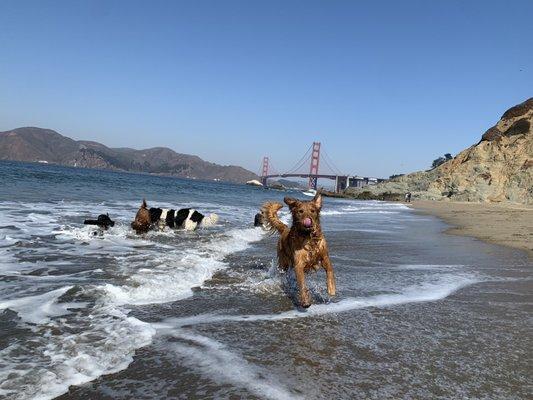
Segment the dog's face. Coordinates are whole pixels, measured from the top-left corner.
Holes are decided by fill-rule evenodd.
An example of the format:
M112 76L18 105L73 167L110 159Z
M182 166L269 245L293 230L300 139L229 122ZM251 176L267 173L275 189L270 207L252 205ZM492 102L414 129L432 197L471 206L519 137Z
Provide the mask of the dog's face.
M320 220L319 216L322 204L322 198L320 194L318 194L310 201L301 201L293 198L287 197L284 198L284 202L288 205L292 214L293 224L299 231L309 233L317 229L320 225Z

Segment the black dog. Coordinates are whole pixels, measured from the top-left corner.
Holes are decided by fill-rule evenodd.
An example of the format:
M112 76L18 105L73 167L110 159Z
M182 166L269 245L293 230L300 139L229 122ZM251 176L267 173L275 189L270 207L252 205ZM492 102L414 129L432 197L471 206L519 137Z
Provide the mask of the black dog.
M254 227L263 227L264 225L264 217L262 213L257 213L254 218Z
M100 214L96 220L85 220L84 223L86 225L96 225L103 229L103 230L107 230L109 227L113 227L115 224L115 222L111 220L108 214Z

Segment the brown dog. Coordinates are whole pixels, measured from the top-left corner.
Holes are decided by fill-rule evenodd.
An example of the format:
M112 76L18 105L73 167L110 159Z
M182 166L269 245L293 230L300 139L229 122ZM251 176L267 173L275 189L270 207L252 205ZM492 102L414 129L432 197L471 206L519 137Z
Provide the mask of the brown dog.
M149 231L151 224L150 214L145 198L143 201L135 217L135 220L131 223L131 227L135 230L137 234L145 233Z
M295 271L298 287L301 306L310 307L310 296L305 281L305 272L312 269L317 270L320 264L325 269L327 278L327 288L329 296L334 296L336 291L334 271L329 256L326 240L321 230L319 214L322 206L322 198L319 192L312 201L302 201L287 197L283 201L288 205L292 214L292 225L289 229L278 217L277 212L284 206L280 203L270 202L263 205L262 212L272 231L278 231L281 236L278 242L277 251L279 267L286 271L292 266Z

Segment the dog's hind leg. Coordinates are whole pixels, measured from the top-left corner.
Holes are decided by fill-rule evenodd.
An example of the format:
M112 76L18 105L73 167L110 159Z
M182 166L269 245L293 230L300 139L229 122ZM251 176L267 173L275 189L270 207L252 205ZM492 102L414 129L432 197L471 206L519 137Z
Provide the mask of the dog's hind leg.
M326 272L327 288L328 293L331 297L336 295L336 287L334 271L328 254L326 253L322 258L321 263Z
M284 253L282 247L281 249L281 245L278 244L278 254L277 252L278 258L278 268L285 272L289 269L292 263L291 259Z

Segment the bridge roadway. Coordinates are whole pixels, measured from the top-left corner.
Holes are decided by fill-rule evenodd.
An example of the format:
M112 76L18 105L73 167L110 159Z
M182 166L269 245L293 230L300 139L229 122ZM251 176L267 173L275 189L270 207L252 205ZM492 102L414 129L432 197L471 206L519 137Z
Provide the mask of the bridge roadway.
M310 178L308 177L325 178L335 180L339 177L347 178L347 176L333 175L326 175L320 174L316 175L304 174L300 174L294 173L296 174L277 174L262 176L263 181L264 180L277 177L286 178L291 177Z
M261 177L263 185L267 187L267 180L270 178L288 178L292 177L307 178L312 178L312 183L310 184L312 188L317 189L318 178L323 178L335 180L335 192L339 192L345 189L349 184L349 176L340 175L320 174L315 175L300 173L287 173L285 174L274 174L266 175Z

